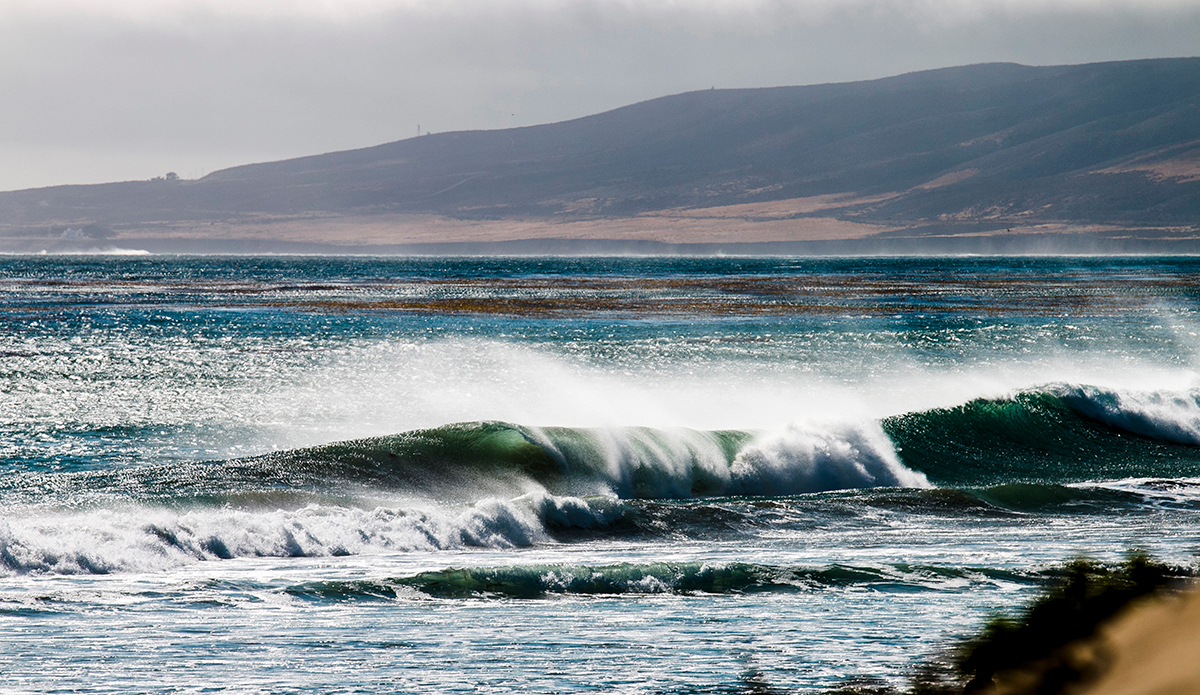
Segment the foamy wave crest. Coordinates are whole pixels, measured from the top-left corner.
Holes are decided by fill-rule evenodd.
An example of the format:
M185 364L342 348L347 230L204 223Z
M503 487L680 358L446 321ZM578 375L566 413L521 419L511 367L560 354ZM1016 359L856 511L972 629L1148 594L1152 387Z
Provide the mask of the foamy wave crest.
M1187 445L1200 445L1200 391L1121 391L1086 385L1060 384L1048 389L1079 414L1112 427L1153 439Z
M819 428L803 424L792 424L783 432L758 438L740 451L731 466L731 493L747 495L782 495L854 488L885 487L931 487L924 474L908 469L901 463L891 442L878 424L863 424Z
M622 511L610 501L551 496L538 491L510 500L486 499L465 507L389 508L359 509L313 505L298 510L261 512L225 509L194 510L185 512L151 508L91 511L87 513L0 518L0 574L40 573L69 574L157 571L195 562L240 557L286 557L337 556L385 552L428 551L469 547L510 548L552 541L546 529L604 526Z
M561 469L577 482L593 480L602 488L622 498L660 499L723 495L787 495L830 490L885 486L928 487L925 477L902 466L891 443L877 423L824 426L793 424L779 434L766 435L740 431L702 431L683 429L626 428L583 429L551 428L529 431L531 440L551 455Z

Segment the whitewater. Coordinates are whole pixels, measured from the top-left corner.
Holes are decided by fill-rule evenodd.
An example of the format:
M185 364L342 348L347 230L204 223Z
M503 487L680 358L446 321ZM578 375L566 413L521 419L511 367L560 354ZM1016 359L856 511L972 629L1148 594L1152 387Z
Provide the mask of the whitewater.
M818 692L857 677L898 684L922 660L1038 591L1059 563L1079 555L1114 563L1136 549L1189 568L1200 550L1200 321L1200 261L1188 258L435 258L12 256L0 262L0 649L4 692Z

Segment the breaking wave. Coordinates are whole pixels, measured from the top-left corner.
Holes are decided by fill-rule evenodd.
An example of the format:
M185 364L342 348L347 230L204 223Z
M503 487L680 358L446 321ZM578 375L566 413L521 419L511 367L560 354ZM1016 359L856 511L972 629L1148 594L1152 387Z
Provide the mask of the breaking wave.
M881 486L929 486L923 475L904 468L883 431L876 423L824 427L793 425L778 433L643 428L537 428L501 422L465 423L227 461L176 464L119 470L27 475L0 481L9 497L31 503L56 498L71 502L102 497L173 503L188 499L214 504L293 502L312 496L390 491L449 501L469 501L491 496L511 496L542 489L556 495L608 495L628 499L654 499L736 495L773 496Z
M205 560L261 556L322 556L480 547L507 548L571 539L572 534L679 534L701 536L734 527L747 530L766 517L798 532L821 517L803 501L805 495L845 496L853 505L934 514L1070 513L1099 507L1141 509L1200 505L1200 391L1123 391L1085 385L1053 384L994 399L976 399L955 407L909 413L874 422L822 426L798 422L779 431L536 427L500 422L465 423L233 460L60 473L32 472L5 477L0 488L7 510L0 520L0 572L97 573L152 570ZM726 502L671 504L669 499L726 498Z
M364 509L313 505L295 510L246 510L201 508L183 512L158 508L101 509L75 514L41 514L0 519L0 573L97 574L137 571L155 571L201 561L245 557L312 557L475 547L510 548L551 541L550 533L557 529L600 527L617 521L625 511L611 499L584 500L531 493L511 500L485 499L470 505Z
M881 423L906 467L923 472L933 484L945 486L985 486L1025 482L1064 483L1142 478L1179 478L1200 475L1200 391L1131 392L1083 385L1054 384L999 399L976 399L959 406L905 414L885 419Z

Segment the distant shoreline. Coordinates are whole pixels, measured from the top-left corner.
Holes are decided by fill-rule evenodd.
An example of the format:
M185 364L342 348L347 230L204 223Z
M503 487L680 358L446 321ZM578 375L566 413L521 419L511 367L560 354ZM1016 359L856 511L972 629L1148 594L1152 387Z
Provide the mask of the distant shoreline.
M145 180L0 192L0 251L51 252L113 247L168 253L835 255L1200 253L1200 57L1048 67L985 64L926 71L866 82L755 89L703 90L664 97L569 121L505 130L438 133L359 149L232 167L189 181L172 174Z
M980 237L888 240L869 239L787 242L677 243L622 239L579 239L559 238L453 242L346 245L330 243L238 238L216 240L196 238L164 238L120 239L109 242L65 242L29 239L0 248L0 255L75 254L132 255L157 254L228 255L413 256L814 256L818 257L931 256L1183 256L1200 255L1200 239L1102 239L1061 235L1025 235L1014 238Z

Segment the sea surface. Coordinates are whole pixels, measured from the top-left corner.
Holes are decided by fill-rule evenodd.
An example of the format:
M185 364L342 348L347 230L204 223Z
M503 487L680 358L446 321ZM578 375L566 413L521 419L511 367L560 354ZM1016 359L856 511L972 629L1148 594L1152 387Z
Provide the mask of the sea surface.
M92 256L0 257L0 692L287 693L813 693L860 677L901 685L914 668L978 628L993 611L1014 609L1037 594L1061 563L1079 555L1114 564L1137 548L1175 565L1194 566L1200 541L1200 258L396 258Z

